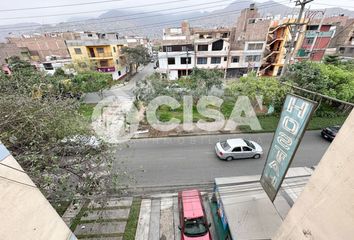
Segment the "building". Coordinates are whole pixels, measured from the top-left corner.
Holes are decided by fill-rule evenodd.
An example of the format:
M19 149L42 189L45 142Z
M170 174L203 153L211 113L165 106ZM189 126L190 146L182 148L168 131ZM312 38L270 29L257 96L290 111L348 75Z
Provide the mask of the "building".
M1 178L0 182L1 216L0 239L7 239L26 240L30 239L45 240L76 240L76 237L36 186L14 158L0 141L0 172Z
M354 133L354 111L352 111L322 158L298 199L292 207L279 229L272 239L276 240L291 239L303 240L308 239L324 240L331 239L342 240L353 239L354 233L354 187L354 177L353 173L354 163L354 150L352 142L352 138Z
M49 33L41 34L23 35L20 37L11 37L7 38L8 43L13 44L20 48L27 48L29 52L32 61L45 61L47 56L56 56L62 58L70 58L70 56L65 43L65 40L69 39L73 39L74 37L73 33L68 32L66 33Z
M331 41L327 50L326 54L337 54L340 56L345 57L354 58L354 18L349 19L347 16L341 16L332 20L333 24L337 25L336 26L336 30L332 40ZM338 19L340 20L335 20Z
M208 69L222 69L225 73L225 77L238 77L252 70L258 71L261 66L261 62L266 41L266 36L269 28L270 20L262 18L252 3L250 8L244 9L237 21L236 27L230 28L217 28L213 29L195 28L191 28L186 20L182 22L181 27L169 28L163 30L162 51L159 52L159 67L158 71L167 75L169 79L176 79L181 76L187 75L194 67Z
M80 38L73 40L67 40L66 43L69 52L73 62L82 65L88 65L100 72L108 73L112 74L113 79L119 79L126 75L128 69L125 58L121 51L122 47L127 45L127 41L124 39L119 39L117 34L106 34L86 32L80 34Z
M70 59L62 59L55 57L51 56L53 57L47 57L46 60L37 65L37 67L40 71L44 72L49 75L53 75L58 68L62 69L67 74L75 74L75 71L72 66L72 60Z
M240 240L261 239L272 239L272 238L281 225L283 220L305 186L313 172L311 168L290 168L283 183L282 187L274 203L271 202L262 187L259 181L260 175L219 178L216 177L211 205L212 213L218 237L218 239L236 239Z
M262 18L261 19L260 14L254 4L251 4L249 8L243 9L240 14L236 23L236 27L232 30L230 39L231 47L230 45L229 62L227 72L227 77L239 77L251 71L255 71L258 72L262 63L263 53L265 49L267 35L270 23L270 19Z
M285 18L280 20L272 20L267 34L267 41L262 60L262 64L260 70L260 75L267 76L276 76L280 75L282 68L284 64L287 51L286 47L291 40L291 31L290 33L291 25L297 20Z
M0 43L0 65L6 64L9 57L16 56L23 60L29 60L30 58L30 56L28 48L24 47L17 47L17 45L12 43Z

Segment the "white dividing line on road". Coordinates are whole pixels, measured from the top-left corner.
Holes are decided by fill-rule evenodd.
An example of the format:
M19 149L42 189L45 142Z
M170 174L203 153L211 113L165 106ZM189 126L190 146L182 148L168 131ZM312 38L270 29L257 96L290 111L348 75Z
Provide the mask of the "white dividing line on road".
M151 200L149 199L144 199L141 201L141 205L139 217L138 224L136 232L135 240L144 240L148 239L149 235L149 229L151 210Z

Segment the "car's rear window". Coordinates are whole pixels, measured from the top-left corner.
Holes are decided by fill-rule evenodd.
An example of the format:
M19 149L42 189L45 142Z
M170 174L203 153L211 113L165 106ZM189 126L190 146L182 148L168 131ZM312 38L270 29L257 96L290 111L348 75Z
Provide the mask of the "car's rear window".
M225 141L220 143L222 148L226 151L230 150L231 148L231 146Z
M250 141L246 140L244 140L247 145L248 146L252 148L253 149L255 149L254 143L253 145Z

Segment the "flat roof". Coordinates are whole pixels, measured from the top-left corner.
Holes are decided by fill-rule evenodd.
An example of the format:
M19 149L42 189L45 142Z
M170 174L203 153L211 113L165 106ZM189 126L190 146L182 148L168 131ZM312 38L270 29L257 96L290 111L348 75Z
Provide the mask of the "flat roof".
M297 197L302 191L309 178L313 171L308 168L290 168L288 171L280 192L278 194L274 204L270 200L260 184L260 175L220 178L214 179L218 189L231 235L233 239L242 240L248 240L271 239L280 226L284 217L285 217L291 206L291 201L295 201Z
M184 216L185 218L190 219L201 217L204 215L201 201L199 193L197 190L186 190L188 191L183 191L181 195L182 199L183 208Z

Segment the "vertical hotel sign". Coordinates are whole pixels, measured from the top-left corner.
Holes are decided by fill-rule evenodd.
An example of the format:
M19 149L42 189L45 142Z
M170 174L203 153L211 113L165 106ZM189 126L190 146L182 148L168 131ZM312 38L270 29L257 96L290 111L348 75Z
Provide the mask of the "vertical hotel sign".
M302 138L312 114L317 104L316 102L294 95L289 94L286 97L283 107L278 125L274 135L273 139L266 161L260 181L263 188L271 200L273 202L275 198L293 158Z

